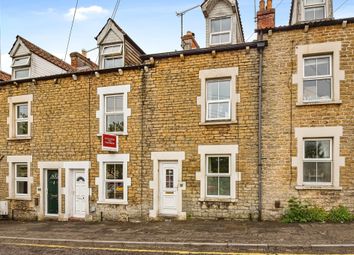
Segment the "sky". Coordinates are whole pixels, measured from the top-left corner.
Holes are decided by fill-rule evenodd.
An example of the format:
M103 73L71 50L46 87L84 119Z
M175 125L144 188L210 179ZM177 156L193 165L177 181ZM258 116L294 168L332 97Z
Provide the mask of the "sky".
M38 46L60 58L64 59L72 19L76 0L0 0L1 58L1 66L3 71L10 72L11 60L8 53L16 39L16 35L20 35ZM180 20L176 15L176 11L182 11L194 6L201 4L204 0L121 0L115 20L136 43L147 53L156 53L180 50ZM69 53L65 61L70 62L70 52L93 49L97 46L94 38L112 15L116 0L79 0L78 9L69 48ZM201 9L197 8L185 14L185 25L184 32L189 31L194 32L201 47L205 47L205 21ZM239 0L239 4L245 37L249 41L253 39L252 35L255 27L254 20L254 5L253 0ZM273 5L276 9L276 26L287 25L290 11L290 0L273 0ZM334 0L335 18L353 17L354 5L354 0ZM89 57L95 62L98 57L97 49L89 53ZM338 8L344 1L345 3L339 10ZM259 0L256 0L258 6Z

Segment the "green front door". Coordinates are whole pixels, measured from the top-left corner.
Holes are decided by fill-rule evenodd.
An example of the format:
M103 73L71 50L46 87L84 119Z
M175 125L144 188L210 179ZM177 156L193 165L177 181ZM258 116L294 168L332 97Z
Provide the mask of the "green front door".
M58 170L47 170L47 214L58 214Z

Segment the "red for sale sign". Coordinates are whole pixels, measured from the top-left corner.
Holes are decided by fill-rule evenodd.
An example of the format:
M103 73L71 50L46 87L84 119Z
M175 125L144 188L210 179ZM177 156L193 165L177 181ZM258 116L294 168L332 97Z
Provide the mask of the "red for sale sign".
M103 134L102 137L102 150L109 151L113 151L118 152L118 136L116 135L107 134Z

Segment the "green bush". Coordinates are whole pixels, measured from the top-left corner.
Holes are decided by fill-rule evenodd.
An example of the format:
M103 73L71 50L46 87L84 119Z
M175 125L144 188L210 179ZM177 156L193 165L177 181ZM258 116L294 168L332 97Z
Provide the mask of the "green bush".
M295 198L292 198L288 201L289 207L282 218L282 222L287 223L298 223L319 222L325 222L327 217L327 214L325 210L319 207L314 206L310 206L310 205L306 203L302 203L302 202Z
M328 222L337 223L341 223L350 222L354 220L353 214L351 213L347 207L343 206L337 206L339 207L332 208L328 214L327 219Z
M323 208L311 205L310 204L301 202L298 198L291 198L288 202L288 208L282 218L282 222L287 223L300 223L323 222L342 223L354 221L354 215L350 212L348 208L344 206L340 206L333 208L327 213Z

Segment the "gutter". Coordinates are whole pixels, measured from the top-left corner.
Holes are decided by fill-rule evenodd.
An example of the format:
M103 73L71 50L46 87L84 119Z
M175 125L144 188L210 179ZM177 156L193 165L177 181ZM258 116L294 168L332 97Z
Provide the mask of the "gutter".
M266 45L266 43L262 41L261 41L257 43L257 47L259 56L259 67L258 74L259 72L258 87L258 220L262 222L263 200L263 172L262 151L262 118L263 104L262 100L263 94L262 88L263 89L262 85L263 81L263 59L264 49Z

